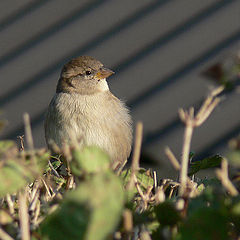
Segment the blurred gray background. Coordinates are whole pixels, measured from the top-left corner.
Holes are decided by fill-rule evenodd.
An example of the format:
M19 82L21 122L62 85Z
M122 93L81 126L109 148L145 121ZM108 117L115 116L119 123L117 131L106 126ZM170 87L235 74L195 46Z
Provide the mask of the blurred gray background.
M117 96L127 102L135 122L141 120L144 124L143 157L158 164L159 168L166 174L170 166L164 154L165 145L169 145L179 159L181 154L183 127L178 118L178 111L179 107L187 108L191 106L199 108L200 104L215 84L201 73L210 67L236 53L240 46L240 1L234 0L103 0L10 0L0 0L0 75L1 79L0 100L1 117L8 120L8 124L2 133L1 138L15 139L19 135L23 134L22 114L27 111L31 117L35 146L40 147L45 145L43 130L44 113L54 93L62 65L74 57L82 55L94 56L117 73L109 79L110 90ZM234 91L225 96L223 101L217 108L204 125L195 131L191 148L199 158L215 153L224 153L229 139L240 133L240 95Z

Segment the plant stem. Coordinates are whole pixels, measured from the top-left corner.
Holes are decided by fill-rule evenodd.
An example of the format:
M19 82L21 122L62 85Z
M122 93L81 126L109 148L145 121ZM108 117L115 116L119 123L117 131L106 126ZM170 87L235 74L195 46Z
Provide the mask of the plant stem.
M180 172L180 196L183 196L184 193L186 188L187 182L188 165L189 161L190 146L192 137L193 129L193 128L192 124L187 124L185 129L184 136L183 146L182 153L182 160ZM191 122L192 121L188 122L191 123Z

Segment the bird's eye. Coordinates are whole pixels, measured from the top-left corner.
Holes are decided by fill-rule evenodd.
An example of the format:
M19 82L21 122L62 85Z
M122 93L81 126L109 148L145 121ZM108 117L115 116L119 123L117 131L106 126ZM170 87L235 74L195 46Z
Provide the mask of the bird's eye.
M86 75L91 75L91 71L86 71Z

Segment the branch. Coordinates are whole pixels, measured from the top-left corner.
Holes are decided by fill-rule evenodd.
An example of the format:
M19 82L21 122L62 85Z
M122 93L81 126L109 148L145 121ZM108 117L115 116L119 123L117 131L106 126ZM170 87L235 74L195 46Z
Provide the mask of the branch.
M218 104L220 102L220 98L215 98L219 93L223 91L223 86L212 91L209 96L204 102L195 117L194 116L194 108L192 107L187 111L182 110L184 109L179 109L179 116L182 121L185 125L185 129L184 134L182 152L181 164L180 175L180 195L183 196L186 190L188 177L187 176L189 159L190 147L194 128L199 126L204 123L209 116Z

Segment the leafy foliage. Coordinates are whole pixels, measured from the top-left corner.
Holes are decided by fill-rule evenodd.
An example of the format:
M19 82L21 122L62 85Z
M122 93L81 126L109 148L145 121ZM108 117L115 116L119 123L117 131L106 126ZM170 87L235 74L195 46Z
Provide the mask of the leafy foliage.
M221 161L222 161L222 157L220 155L217 155L209 157L203 159L203 160L191 162L189 169L189 171L188 175L190 176L200 171L201 170L207 169L209 168L220 167Z
M49 152L36 152L32 155L26 154L19 154L17 147L13 141L0 141L0 154L1 158L0 175L0 197L4 197L7 193L12 194L26 186L29 183L33 182L37 177L41 175L47 163L49 156Z
M52 158L46 150L22 151L20 153L13 141L0 141L0 194L1 198L0 223L5 232L15 239L20 232L20 226L17 220L19 216L18 193L26 188L28 193L28 211L30 222L32 239L58 240L65 239L101 240L108 239L131 239L137 234L140 239L165 240L170 239L177 240L200 239L236 239L240 234L240 196L230 196L217 178L199 180L190 183L187 195L182 198L178 195L179 183L170 179L154 179L155 172L141 168L136 171L133 189L127 189L128 184L132 177L132 169L126 169L118 176L112 171L109 157L101 150L96 147L87 147L80 150L74 147L69 149L69 153L63 151L60 157ZM189 169L190 175L207 168L219 167L223 157L216 155L191 164ZM237 160L233 160L234 166L238 166ZM237 159L237 154L230 159ZM52 163L47 166L48 161Z

